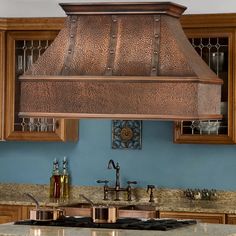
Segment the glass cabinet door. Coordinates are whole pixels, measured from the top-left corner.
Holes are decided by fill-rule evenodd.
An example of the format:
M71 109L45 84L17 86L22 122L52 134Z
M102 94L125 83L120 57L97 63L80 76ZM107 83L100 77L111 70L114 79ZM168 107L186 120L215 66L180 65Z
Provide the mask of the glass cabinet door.
M190 30L186 32L190 42L196 51L214 72L216 73L218 77L222 79L224 83L221 90L221 113L223 116L221 120L205 120L199 121L195 120L175 122L174 137L174 141L177 143L233 143L233 115L232 111L233 107L232 84L233 78L232 65L233 61L232 48L233 32L227 31L218 33L213 30L212 31L208 29L207 31Z
M18 78L40 57L49 46L59 31L15 31L7 33L7 74L6 115L6 140L34 140L57 141L76 140L77 134L76 135L77 129L78 121L73 121L61 119L37 117L39 118L21 118L18 116L20 104L20 82Z

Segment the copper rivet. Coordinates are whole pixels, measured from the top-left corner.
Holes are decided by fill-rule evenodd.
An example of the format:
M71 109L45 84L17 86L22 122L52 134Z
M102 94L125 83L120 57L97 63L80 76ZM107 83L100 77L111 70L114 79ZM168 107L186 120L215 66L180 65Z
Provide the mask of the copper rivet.
M156 18L155 21L158 22L159 20L159 18Z
M69 36L72 38L75 36L72 34Z
M115 38L117 36L113 34L112 37L113 38Z
M63 68L66 70L69 68L66 66Z
M110 50L110 53L113 54L114 52L114 50Z
M106 69L111 70L111 68L109 67Z
M157 34L155 34L155 38L158 38L160 36Z
M75 23L77 21L74 19L72 19L72 22Z
M70 49L69 48L68 53L71 54L72 50Z
M154 67L153 66L152 71L156 71L156 68Z
M117 22L117 19L113 19L113 22Z
M154 50L154 54L157 54L159 52L155 51Z

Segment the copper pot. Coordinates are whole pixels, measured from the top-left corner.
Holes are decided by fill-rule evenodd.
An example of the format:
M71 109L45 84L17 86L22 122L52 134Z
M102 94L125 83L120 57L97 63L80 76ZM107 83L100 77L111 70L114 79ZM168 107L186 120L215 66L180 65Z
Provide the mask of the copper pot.
M48 221L55 220L59 219L64 216L64 210L59 209L55 209L43 207L39 207L39 203L31 194L27 193L24 193L35 202L37 208L30 210L30 220L43 221Z
M98 206L94 206L92 209L92 214L93 222L98 223L114 223L116 222L117 214L117 209L114 207Z
M106 206L95 206L95 204L89 199L82 194L79 195L92 205L92 218L94 223L115 223L117 218L117 209L116 207Z
M30 210L30 220L43 221L48 221L55 220L59 219L64 216L64 211L59 209L41 208L35 208L37 209Z

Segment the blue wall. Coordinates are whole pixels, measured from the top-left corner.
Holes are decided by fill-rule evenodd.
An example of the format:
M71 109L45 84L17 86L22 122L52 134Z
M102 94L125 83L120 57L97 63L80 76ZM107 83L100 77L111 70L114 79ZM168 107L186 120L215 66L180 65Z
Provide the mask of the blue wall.
M138 180L139 186L144 187L148 184L154 184L159 187L182 188L213 188L227 190L236 190L236 146L232 145L201 145L173 144L172 139L172 122L143 121L143 137L142 150L115 150L111 149L111 120L81 120L80 125L79 134L80 138L78 143L13 142L0 142L0 182L11 183L27 183L48 184L51 172L53 159L55 158L62 160L63 156L67 156L69 160L69 164L73 185L96 185L96 180L106 178L114 181L114 170L107 170L107 164L110 158L120 163L121 169L121 179L123 184L128 180Z

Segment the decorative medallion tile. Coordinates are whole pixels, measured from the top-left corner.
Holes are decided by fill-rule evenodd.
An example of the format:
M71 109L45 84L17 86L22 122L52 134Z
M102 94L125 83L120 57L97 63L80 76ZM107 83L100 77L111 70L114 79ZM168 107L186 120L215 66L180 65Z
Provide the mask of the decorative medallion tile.
M142 147L142 121L132 120L113 120L112 123L112 148L115 149L141 149Z

